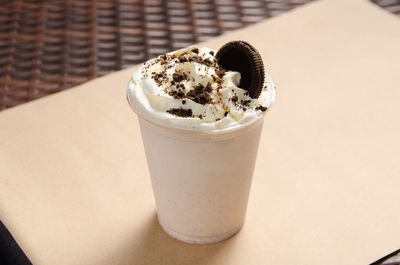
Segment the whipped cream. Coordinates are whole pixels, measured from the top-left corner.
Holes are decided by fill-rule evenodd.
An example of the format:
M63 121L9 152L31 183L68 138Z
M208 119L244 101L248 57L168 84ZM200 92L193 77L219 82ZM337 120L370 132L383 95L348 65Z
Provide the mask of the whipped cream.
M160 125L189 129L215 130L238 127L256 120L266 112L275 100L275 86L267 74L263 89L258 98L251 98L246 90L239 87L241 76L239 72L227 71L218 66L215 50L203 47L190 46L158 57L145 62L132 76L127 89L127 98L134 111L140 116L147 120Z

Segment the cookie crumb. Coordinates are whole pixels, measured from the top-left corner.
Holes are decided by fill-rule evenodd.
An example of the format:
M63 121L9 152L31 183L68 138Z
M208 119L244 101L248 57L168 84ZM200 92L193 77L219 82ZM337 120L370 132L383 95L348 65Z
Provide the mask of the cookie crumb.
M180 117L191 117L193 116L192 109L175 108L170 108L172 109L168 109L167 112L173 115Z
M260 110L264 112L265 112L268 108L261 105L258 106L254 109L256 110Z

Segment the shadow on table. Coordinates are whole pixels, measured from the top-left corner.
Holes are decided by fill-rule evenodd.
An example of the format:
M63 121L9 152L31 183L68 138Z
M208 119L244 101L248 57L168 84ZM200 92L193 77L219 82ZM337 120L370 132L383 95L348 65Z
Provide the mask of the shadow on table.
M131 242L127 242L118 249L117 253L113 253L109 257L107 261L103 261L99 264L122 264L126 265L130 264L139 265L149 264L154 265L168 264L181 265L219 264L228 262L235 247L237 239L237 235L225 241L213 244L201 245L187 244L174 239L167 235L162 229L158 223L155 213L143 226L139 233L131 236Z

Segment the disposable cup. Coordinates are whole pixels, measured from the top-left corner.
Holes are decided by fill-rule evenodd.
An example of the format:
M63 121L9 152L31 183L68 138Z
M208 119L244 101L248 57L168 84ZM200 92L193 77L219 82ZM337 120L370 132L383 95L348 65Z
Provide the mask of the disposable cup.
M232 236L240 230L244 223L250 188L263 124L264 114L260 115L253 120L233 128L209 130L197 130L169 125L150 118L128 93L128 101L138 116L146 156L157 210L158 221L165 232L174 238L189 243L203 244L219 242Z

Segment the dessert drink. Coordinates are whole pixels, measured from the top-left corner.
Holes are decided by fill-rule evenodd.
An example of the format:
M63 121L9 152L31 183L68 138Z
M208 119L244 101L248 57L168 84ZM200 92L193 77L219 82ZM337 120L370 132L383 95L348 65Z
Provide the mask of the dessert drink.
M193 46L162 55L143 64L133 75L128 85L127 96L129 103L138 116L155 198L159 223L170 236L188 243L211 243L221 241L235 234L243 225L264 115L275 99L275 88L270 78L264 74L264 67L259 53L249 44L243 41L235 41L226 44L217 51L208 48Z

